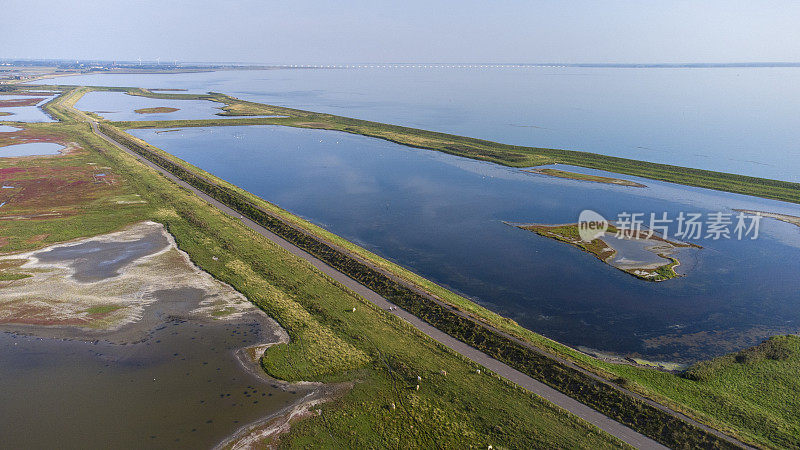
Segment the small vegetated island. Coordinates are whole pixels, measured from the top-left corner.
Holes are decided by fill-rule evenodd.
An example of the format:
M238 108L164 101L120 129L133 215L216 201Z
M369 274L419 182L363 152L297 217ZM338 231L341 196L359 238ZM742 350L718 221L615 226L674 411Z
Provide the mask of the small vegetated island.
M602 261L620 270L643 280L657 282L668 280L680 276L674 269L680 265L677 255L682 249L700 249L699 245L664 239L655 232L626 230L623 234L614 224L609 224L608 229L599 236L588 242L583 240L579 233L579 225L577 223L558 225L530 224L509 224L519 228L530 231L545 237L569 244L595 256Z
M647 187L646 185L628 180L617 178L572 172L549 168L534 168L523 170L526 172L560 178L571 179L575 180L617 185L623 186L644 188Z
M143 108L133 111L139 114L149 114L166 113L170 113L174 112L179 111L179 108L167 107L151 107L147 108Z

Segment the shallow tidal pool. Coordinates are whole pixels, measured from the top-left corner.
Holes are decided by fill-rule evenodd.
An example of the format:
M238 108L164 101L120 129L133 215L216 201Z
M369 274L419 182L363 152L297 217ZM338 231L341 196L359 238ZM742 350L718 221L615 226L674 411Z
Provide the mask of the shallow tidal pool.
M35 156L56 155L66 147L57 143L35 142L26 143L4 146L0 147L0 157L14 157Z
M162 324L143 341L126 345L45 339L8 333L0 333L0 418L0 434L3 448L82 448L90 440L94 446L109 448L209 448L244 426L293 403L306 393L301 390L285 390L276 383L271 384L244 369L233 354L238 348L263 342L261 326L256 322L200 324L177 320Z

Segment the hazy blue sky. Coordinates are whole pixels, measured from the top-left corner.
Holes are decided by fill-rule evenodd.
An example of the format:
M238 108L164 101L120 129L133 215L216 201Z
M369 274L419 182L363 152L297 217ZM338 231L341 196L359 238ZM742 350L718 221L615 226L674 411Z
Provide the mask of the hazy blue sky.
M660 0L616 1L535 1L410 0L389 2L374 0L305 1L299 0L279 1L164 0L154 1L78 0L74 1L2 0L0 57L151 60L228 61L279 63L428 62L675 62L800 61L800 2L759 0L681 1Z

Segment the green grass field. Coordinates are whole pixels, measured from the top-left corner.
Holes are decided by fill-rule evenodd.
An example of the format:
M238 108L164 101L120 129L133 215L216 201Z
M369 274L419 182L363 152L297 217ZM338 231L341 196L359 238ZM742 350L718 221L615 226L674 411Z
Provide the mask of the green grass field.
M619 364L599 364L635 390L651 393L664 403L703 418L705 422L756 445L781 448L800 448L800 398L797 394L800 390L800 336L775 336L758 346L708 361L698 363L688 369L683 376Z

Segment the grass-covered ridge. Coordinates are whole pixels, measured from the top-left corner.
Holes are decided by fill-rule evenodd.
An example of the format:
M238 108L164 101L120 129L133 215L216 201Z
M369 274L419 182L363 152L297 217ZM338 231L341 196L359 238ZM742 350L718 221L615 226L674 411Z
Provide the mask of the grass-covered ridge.
M653 393L662 402L701 418L705 422L759 446L783 448L800 448L800 383L800 336L774 336L760 345L691 366L684 374L679 375L624 365L603 363L604 367L633 389Z
M91 90L83 87L77 87L75 88L66 90L60 95L42 106L42 109L52 117L62 122L82 122L90 120L90 114L74 108L75 103L84 95Z
M641 367L603 362L523 328L513 321L498 315L393 263L385 260L325 230L288 213L273 205L245 191L238 192L271 213L279 215L285 221L348 251L371 264L411 283L452 306L461 313L469 314L474 318L516 338L527 342L640 393L688 414L694 418L728 432L750 443L762 445L781 446L780 442L791 442L798 415L785 414L781 411L792 411L793 405L788 402L776 404L774 408L764 407L759 409L760 416L755 415L749 420L737 420L743 416L735 401L721 401L712 408L704 408L703 404L709 396L736 397L738 393L724 382L707 384L671 373ZM250 105L245 110L254 114L268 114L287 115L290 119L231 118L214 121L175 121L130 123L131 127L137 127L142 124L151 127L223 125L278 124L287 123L306 113L279 107L270 107L266 110ZM744 386L756 384L771 378L769 371L773 368L768 366L761 375L751 372L743 374L741 382ZM230 186L209 174L205 174L206 178ZM771 401L780 402L786 399L774 395ZM747 401L740 401L738 406L746 407ZM163 154L168 159L180 161L170 155Z
M342 248L282 218L289 213L275 213L277 209L261 199L150 145L108 124L103 124L102 130L117 141L219 201L305 250L446 333L521 371L571 396L618 421L654 439L671 446L701 446L730 447L728 442L646 403L569 365L542 354L538 349L482 322L453 310L448 304L362 259Z
M263 361L268 373L290 380L345 381L355 386L335 401L317 406L322 412L293 425L292 432L280 440L283 447L488 447L550 448L554 447L617 448L622 443L557 408L485 371L477 372L478 366L441 347L396 317L378 309L321 274L308 263L292 255L135 160L91 133L88 123L39 124L31 127L77 142L85 151L66 155L25 159L25 163L43 172L92 164L118 177L113 192L104 193L67 218L46 218L38 220L0 221L0 237L14 238L1 251L31 250L55 242L110 232L141 220L153 220L164 224L177 242L201 268L237 289L282 324L290 335L290 343L270 348ZM2 159L0 169L23 167L20 159Z

